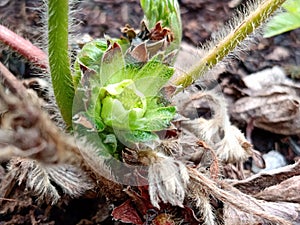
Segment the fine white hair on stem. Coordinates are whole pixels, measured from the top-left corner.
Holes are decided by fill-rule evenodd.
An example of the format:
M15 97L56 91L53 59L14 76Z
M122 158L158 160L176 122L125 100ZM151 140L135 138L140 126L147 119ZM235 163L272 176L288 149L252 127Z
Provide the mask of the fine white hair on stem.
M201 188L193 182L190 182L188 186L188 189L187 194L190 200L194 202L195 205L199 210L201 214L203 222L204 225L215 225L215 215L213 211L213 208L210 202L210 198L209 194L204 190L206 189Z
M241 23L243 21L260 5L263 0L256 1L247 1L245 5L241 9L236 11L230 20L222 27L211 35L211 39L207 42L201 45L200 48L203 51L207 53L213 49L217 46L230 34L234 32ZM240 54L241 54L249 50L251 46L257 42L257 38L261 36L262 30L260 27L256 29L244 39L240 41L233 51L229 52L229 54L222 60L217 59L218 62L222 61L222 63L226 63L230 62L230 59L235 58L239 58ZM265 18L269 17L266 13L265 15L261 15ZM227 46L230 47L232 46ZM226 50L228 49L223 49Z
M172 83L177 86L182 86L184 89L221 62L224 63L228 59L232 58L232 56L238 57L238 52L241 52L245 49L249 49L248 46L251 46L250 41L255 40L254 36L257 35L260 25L264 23L274 10L276 10L285 0L260 0L251 2L245 5L244 11L237 13L235 17L231 20L218 32L212 35L211 40L201 46L202 54L197 63L190 68L189 68L187 72L177 76L173 77Z
M47 0L38 0L41 2L40 7L34 9L38 11L41 17L40 24L40 36L35 40L33 40L35 45L42 49L48 56L48 15ZM48 106L53 113L53 119L59 127L65 128L65 123L63 119L59 109L57 105L53 89L51 77L49 68L43 71L42 74L37 74L48 82L47 94L48 100ZM79 0L69 0L69 15L68 20L69 18L68 29L68 40L70 47L73 41L74 42L73 38L75 35L77 28L76 24L78 24L78 22L75 18L77 3L79 3ZM73 51L68 51L69 57L71 59L75 57Z

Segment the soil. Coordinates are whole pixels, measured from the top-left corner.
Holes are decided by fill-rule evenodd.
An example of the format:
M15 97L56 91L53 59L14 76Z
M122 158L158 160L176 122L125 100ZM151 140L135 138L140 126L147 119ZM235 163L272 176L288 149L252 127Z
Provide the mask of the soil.
M10 208L4 209L8 214L0 214L0 225L11 224L123 224L110 219L110 207L104 198L94 199L85 198L70 200L67 206L64 202L57 206L37 205L34 199L28 197L25 192L18 191L10 197L17 200L11 200ZM237 87L241 87L241 79L247 75L276 65L288 68L293 65L300 65L300 31L299 29L268 39L258 39L256 44L249 46L250 50L245 54L241 55L239 59L234 59L228 64L224 73L218 75L218 81L221 85L226 80ZM83 34L89 34L94 38L101 37L105 34L114 37L121 36L120 28L127 23L138 28L142 17L142 13L138 0L88 0L74 5L74 13L76 20L73 29L75 41ZM179 0L182 14L183 32L183 41L195 47L199 46L211 38L212 33L223 27L226 22L233 16L236 9L242 6L238 4L233 8L235 1L203 0ZM0 0L0 23L6 25L20 35L27 38L39 46L42 40L41 25L41 1L33 0ZM257 150L264 152L277 148L286 158L288 162L293 162L296 155L290 152L290 148L286 141L290 136L298 143L298 135L286 136L273 133L257 128L252 131L252 143ZM6 49L1 47L0 57L1 61L5 61L10 70L20 78L32 77L30 65ZM5 162L0 167L0 180L5 172ZM246 124L238 124L240 129L245 130Z

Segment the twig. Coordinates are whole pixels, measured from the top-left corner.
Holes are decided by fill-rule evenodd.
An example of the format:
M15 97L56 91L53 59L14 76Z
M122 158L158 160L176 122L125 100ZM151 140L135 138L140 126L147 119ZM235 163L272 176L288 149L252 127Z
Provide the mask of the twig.
M0 25L0 42L2 42L10 47L15 51L37 66L44 69L48 68L48 58L47 56L42 50L35 46L29 41L23 38L4 26Z

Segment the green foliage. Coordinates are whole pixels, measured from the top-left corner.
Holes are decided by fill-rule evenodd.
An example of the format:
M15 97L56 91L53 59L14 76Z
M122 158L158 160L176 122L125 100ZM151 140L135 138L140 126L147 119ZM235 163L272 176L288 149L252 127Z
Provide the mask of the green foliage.
M273 17L268 23L264 32L264 37L270 37L289 31L299 28L300 28L300 1L298 0L289 0L284 3L282 7L283 7L285 11L278 14Z
M103 55L107 48L107 43L103 40L95 40L93 41L88 43L84 45L82 51L78 54L74 65L74 69L73 80L75 88L76 89L78 84L81 77L81 70L80 66L85 66L85 70L86 69L99 73L100 71L100 63Z
M85 45L79 54L76 60L75 67L76 93L77 99L85 99L79 105L88 102L88 104L80 108L76 103L74 113L83 115L92 122L105 146L106 135L114 135L116 139L129 145L139 142L149 142L159 139L155 132L168 128L176 112L175 107L166 105L160 102L160 90L168 81L174 72L174 68L168 66L162 63L159 56L154 56L147 62L142 64L138 63L127 62L120 43L121 43L126 53L128 46L119 40L112 41L108 41L109 46L106 46L107 40L96 40ZM115 142L112 146L117 146ZM108 152L112 153L112 149Z
M182 29L178 2L174 0L141 0L141 4L144 11L148 27L153 28L157 22L161 21L163 27L168 26L174 36L174 42L170 44L171 39L167 40L169 36L162 36L162 40L168 48L159 48L150 53L150 47L157 39L144 40L135 35L130 43L122 40L96 40L86 44L78 55L74 65L74 75L70 77L69 55L65 53L68 48L67 38L68 18L67 20L68 9L67 0L49 0L49 56L51 73L56 99L68 126L71 120L70 107L73 103L73 114L79 118L73 125L76 130L82 129L85 136L95 139L95 134L99 139L97 144L109 154L120 158L119 150L121 143L132 144L139 142L149 142L159 139L155 132L167 129L176 112L175 107L169 106L161 98L160 90L169 81L175 69L165 64L164 58L175 55L173 50L178 50L181 41ZM286 0L266 0L253 11L248 14L236 29L230 31L223 40L218 40L198 64L187 73L179 77L173 84L186 87L230 52ZM158 37L162 35L162 27L157 27L149 31L148 35L152 32ZM293 7L286 6L288 12L293 11ZM144 52L140 53L141 47L145 45ZM74 90L75 85L75 96L73 102Z
M104 137L108 134L115 135L120 142L128 144L132 144L140 142L149 142L159 139L155 132L167 129L176 112L175 107L164 104L159 97L161 88L168 82L174 72L175 69L163 63L164 54L158 49L156 53L151 52L152 58L147 62L132 62L132 60L126 60L128 55L136 46L117 39L112 40L96 40L86 44L78 55L74 67L75 71L74 78L75 86L77 87L76 96L85 100L82 104L89 103L80 110L77 109L73 112L82 114L82 109L86 110L85 115L94 125L104 144ZM144 10L147 21L149 27L154 27L157 22L161 21L162 25L170 28L175 37L176 44L171 45L165 50L165 54L178 48L181 40L181 23L178 2L173 0L164 1L146 1L142 0L141 4ZM135 40L134 43L138 43L143 40ZM145 52L149 57L149 52ZM145 43L147 49L147 41Z

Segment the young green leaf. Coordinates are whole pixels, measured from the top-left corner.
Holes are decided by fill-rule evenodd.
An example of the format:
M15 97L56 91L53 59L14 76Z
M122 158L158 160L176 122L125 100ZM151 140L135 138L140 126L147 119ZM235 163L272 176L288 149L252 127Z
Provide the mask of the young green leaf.
M125 80L119 83L105 86L107 87L102 87L100 91L99 98L102 103L101 117L102 117L105 124L116 129L130 129L130 122L142 117L146 111L146 98L135 88L133 80Z
M170 126L170 122L174 117L176 112L176 108L172 106L168 106L170 107L164 107L156 108L152 110L147 110L143 118L137 118L131 126L135 126L133 127L138 130L153 131L159 131L164 129Z
M175 69L171 67L169 67L156 60L155 56L154 58L141 68L135 75L133 79L135 80L135 84L137 87L137 89L141 91L146 96L157 96L157 95L163 86L167 83L174 73Z
M128 130L124 130L122 131L116 131L116 133L118 137L118 139L130 146L134 146L133 143L144 143L149 142L147 143L158 141L159 139L158 135L152 132L147 131L135 130L132 131Z
M293 30L299 28L300 28L300 4L299 0L289 0L283 4L283 7L285 11L278 14L273 17L268 23L265 29L264 33L264 37L266 38L281 34L282 33Z
M76 89L81 78L81 74L82 67L84 68L92 71L99 74L100 72L100 68L103 54L107 49L107 44L105 40L100 39L96 39L84 45L82 49L78 54L74 65L74 69L73 80L75 88Z

